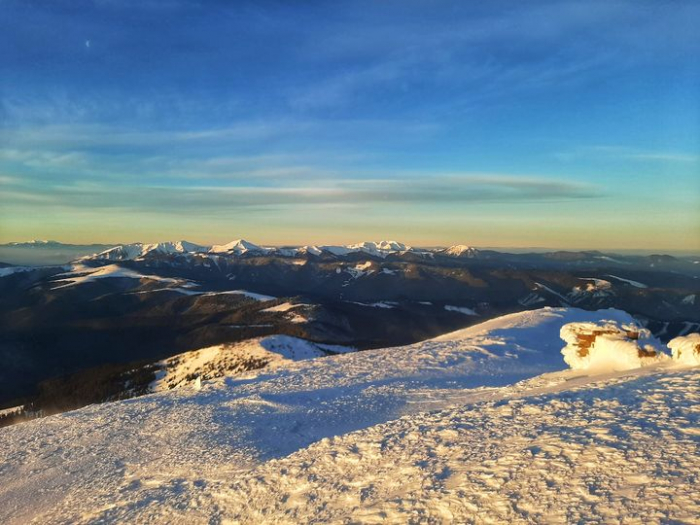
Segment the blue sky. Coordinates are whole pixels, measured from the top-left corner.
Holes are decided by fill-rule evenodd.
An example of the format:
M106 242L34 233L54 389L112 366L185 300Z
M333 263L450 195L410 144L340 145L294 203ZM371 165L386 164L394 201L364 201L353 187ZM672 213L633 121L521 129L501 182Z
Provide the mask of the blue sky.
M239 237L270 244L352 242L369 238L393 238L416 245L469 244L480 246L671 250L700 251L700 5L696 2L593 1L573 2L224 2L107 0L82 2L0 0L0 242L49 237L68 242L133 242L184 238L202 243L223 242Z

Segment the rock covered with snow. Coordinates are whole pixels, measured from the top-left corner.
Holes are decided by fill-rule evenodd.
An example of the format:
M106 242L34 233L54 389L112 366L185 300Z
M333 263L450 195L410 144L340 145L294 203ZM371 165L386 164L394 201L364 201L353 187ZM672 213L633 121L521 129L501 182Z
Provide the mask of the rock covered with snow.
M639 368L667 358L660 350L661 346L660 342L652 336L651 332L633 323L623 323L611 320L605 320L598 323L588 322L570 323L563 326L560 333L561 337L567 344L562 350L564 361L574 370L619 371Z
M669 342L667 346L671 349L673 359L681 364L693 366L700 365L700 333L693 333L688 335L676 337Z

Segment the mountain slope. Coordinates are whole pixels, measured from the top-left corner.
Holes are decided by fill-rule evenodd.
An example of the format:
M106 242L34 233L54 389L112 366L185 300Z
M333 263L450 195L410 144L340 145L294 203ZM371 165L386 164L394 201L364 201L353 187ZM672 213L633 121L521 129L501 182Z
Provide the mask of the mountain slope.
M566 323L613 321L626 325L634 322L626 313L613 310L544 309L504 317L435 339L406 347L361 352L297 362L131 400L96 406L0 430L0 519L6 523L25 523L162 521L188 523L233 520L251 523L267 521L434 521L460 519L584 521L594 516L684 517L694 512L692 476L699 466L697 423L698 373L674 368L670 361L631 372L589 376L579 371L564 371L559 332ZM661 507L655 503L665 497L672 504Z
M324 440L283 459L271 461L221 487L220 511L235 521L250 523L281 519L291 522L416 523L526 523L657 522L692 523L700 513L696 477L700 461L700 433L697 428L700 374L697 370L635 374L594 381L582 386L540 394L520 390L524 397L482 402L436 412L419 413L347 435ZM122 513L115 508L102 516L117 517Z

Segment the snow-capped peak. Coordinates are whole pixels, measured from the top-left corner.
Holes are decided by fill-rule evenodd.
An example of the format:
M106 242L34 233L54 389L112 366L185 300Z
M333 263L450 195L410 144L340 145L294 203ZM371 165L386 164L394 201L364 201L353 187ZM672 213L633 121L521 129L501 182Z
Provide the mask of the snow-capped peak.
M238 239L225 244L212 246L209 250L210 253L230 253L241 254L249 252L264 252L265 250L261 247L243 239Z
M465 257L472 258L477 256L479 252L478 250L472 247L465 245L459 244L461 245L453 245L448 248L444 249L441 253L448 256L455 257Z

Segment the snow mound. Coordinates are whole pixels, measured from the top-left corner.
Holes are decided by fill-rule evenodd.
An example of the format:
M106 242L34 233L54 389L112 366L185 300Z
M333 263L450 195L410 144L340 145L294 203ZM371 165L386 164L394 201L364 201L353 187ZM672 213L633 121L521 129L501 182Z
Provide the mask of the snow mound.
M673 339L668 343L668 347L672 350L672 358L682 364L694 366L700 365L700 333L694 333L684 336L680 336Z
M217 345L179 354L156 364L156 378L149 387L150 392L159 392L190 385L195 387L198 381L215 379L220 377L231 376L260 369L273 364L280 364L285 361L296 361L324 357L328 355L353 351L353 348L333 345L325 345L286 335L275 335L250 339L242 342Z
M667 358L660 350L660 342L652 336L649 331L640 327L635 323L624 323L606 320L598 323L587 322L566 324L561 328L560 336L567 344L561 351L564 356L564 361L574 370L619 371L640 368Z

